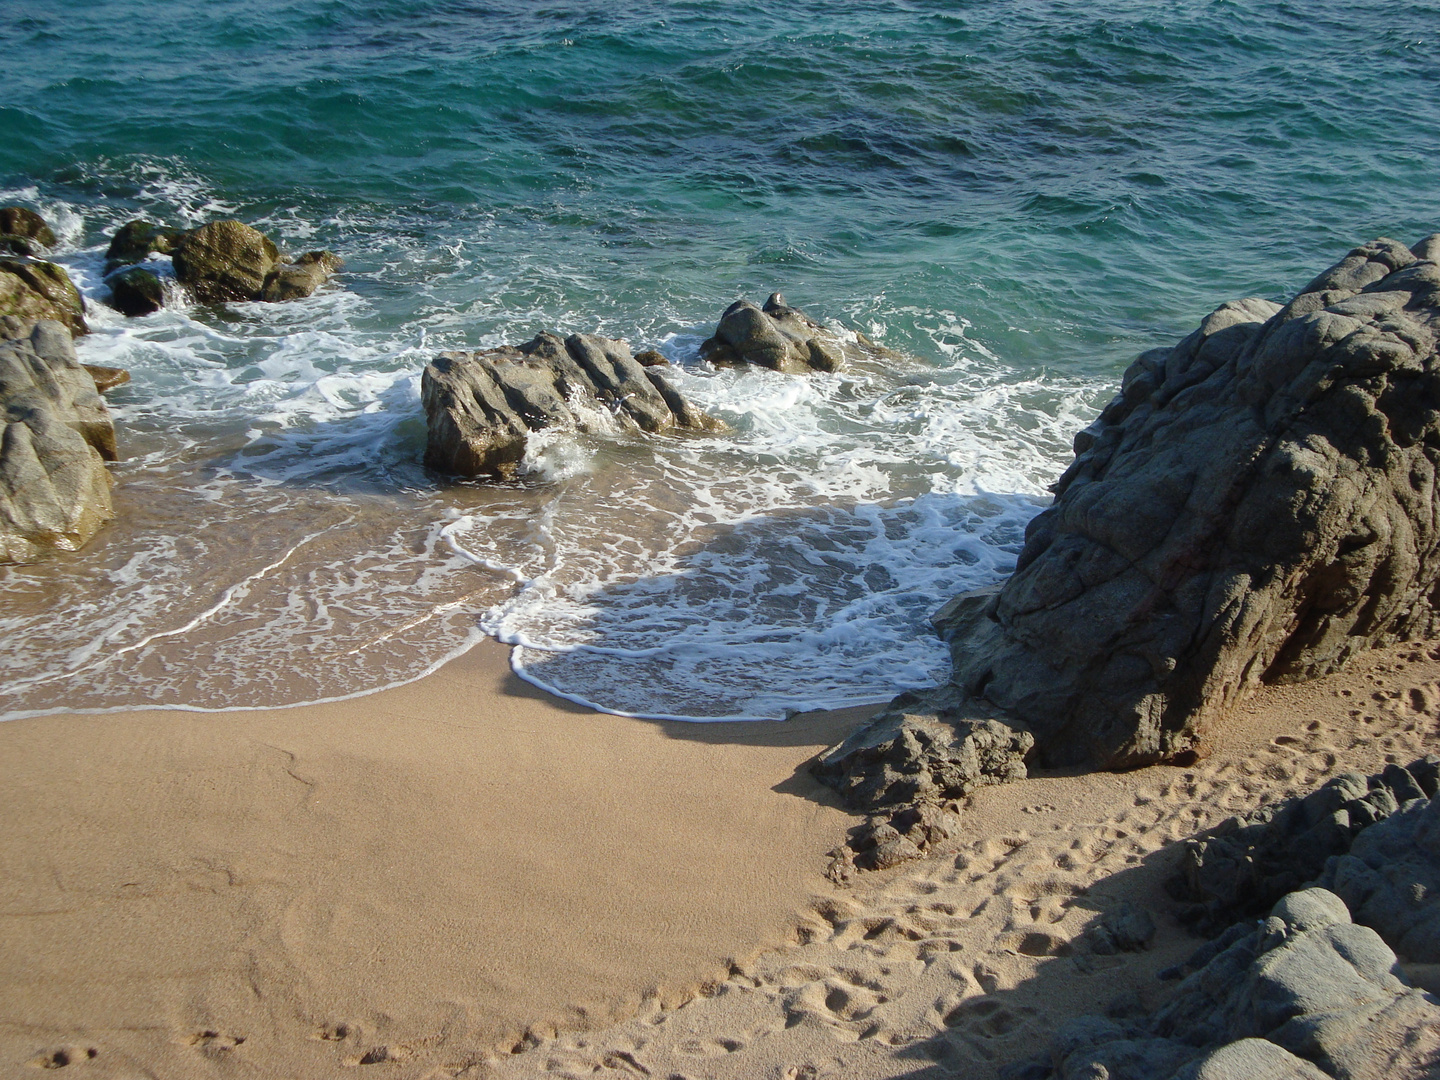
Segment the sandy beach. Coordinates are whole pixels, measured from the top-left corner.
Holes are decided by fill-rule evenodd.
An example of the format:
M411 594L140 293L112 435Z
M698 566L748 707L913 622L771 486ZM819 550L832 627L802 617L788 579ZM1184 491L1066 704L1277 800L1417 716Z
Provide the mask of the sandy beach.
M1440 733L1440 663L1412 646L1377 654L1348 673L1305 686L1265 691L1226 730L1216 753L1196 767L1037 778L972 795L965 839L941 855L837 887L825 879L826 854L853 822L805 772L805 762L871 711L860 709L764 724L667 725L597 714L549 699L509 674L503 648L486 644L419 683L342 703L254 713L141 712L40 718L0 724L4 930L0 938L0 1066L7 1076L57 1064L101 1077L348 1076L370 1064L395 1077L578 1075L791 1076L993 1075L998 1066L1033 1052L1059 1021L1129 993L1143 1003L1162 991L1152 974L1195 948L1160 886L1181 838L1350 768L1364 771L1424 753ZM1071 944L1100 912L1124 900L1147 907L1162 927L1154 949L1135 958L1077 956Z
M339 704L249 713L136 712L20 720L1 725L3 931L0 935L0 1072L61 1052L105 1076L330 1075L386 1044L428 1066L516 1044L529 1031L581 1028L631 1013L644 1001L671 1002L724 975L729 963L785 941L798 914L828 890L825 855L849 823L800 766L855 721L843 714L782 724L664 725L588 712L544 696L509 674L504 648L487 644L416 684Z

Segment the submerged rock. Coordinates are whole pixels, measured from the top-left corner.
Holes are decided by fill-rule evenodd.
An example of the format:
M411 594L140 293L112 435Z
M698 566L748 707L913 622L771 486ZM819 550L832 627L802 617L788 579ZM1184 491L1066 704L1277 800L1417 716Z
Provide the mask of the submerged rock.
M140 316L158 311L163 305L164 295L162 284L158 276L142 267L130 266L113 274L105 281L111 287L113 307L128 316Z
M0 258L0 316L12 316L27 324L42 320L52 320L62 323L74 336L89 333L84 317L83 301L64 268L54 263L32 258Z
M587 431L592 423L584 414L587 408L600 408L622 426L652 434L677 430L718 431L725 425L700 411L672 386L658 367L638 364L625 342L594 335L572 335L566 339L544 332L525 345L473 352L444 352L427 366L422 377L422 398L429 422L425 464L440 471L463 476L511 477L521 462L529 432L554 426Z
M12 206L0 208L0 251L28 257L37 257L55 245L56 239L54 232L40 215L25 208Z
M1208 752L1215 726L1258 684L1304 680L1334 671L1363 650L1440 631L1440 497L1437 492L1440 434L1440 238L1439 233L1410 248L1385 238L1356 249L1283 306L1255 299L1224 304L1176 347L1144 353L1125 374L1120 393L1075 441L1076 458L1055 485L1055 503L1031 521L1015 573L1000 587L959 597L936 616L936 627L952 648L954 686L984 711L1032 731L1042 764L1124 768L1162 761L1184 763Z
M113 517L105 462L117 458L114 430L94 379L76 359L69 329L56 321L41 321L25 334L0 342L0 562L31 562L50 549L75 550L88 541L102 525Z
M762 308L746 300L737 301L724 312L713 336L700 345L700 358L719 365L752 364L788 373L805 373L813 370L836 371L844 364L848 354L860 353L878 357L891 355L857 333L855 343L847 342L786 303L783 295L777 292L771 295Z
M107 250L104 272L109 275L119 268L144 261L153 253L172 255L186 234L184 230L155 225L141 220L132 220L117 230Z

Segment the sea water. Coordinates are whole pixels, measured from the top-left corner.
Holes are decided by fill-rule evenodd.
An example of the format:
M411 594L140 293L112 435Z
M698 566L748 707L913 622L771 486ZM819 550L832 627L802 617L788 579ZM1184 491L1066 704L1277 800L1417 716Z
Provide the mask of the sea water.
M118 517L87 549L0 571L0 715L147 706L230 709L339 698L415 679L488 635L511 645L515 671L558 694L622 713L701 719L784 716L798 709L877 701L945 676L946 655L926 619L950 595L1004 578L1071 447L1137 352L1178 339L1219 302L1249 294L1282 299L1354 245L1383 234L1411 242L1440 227L1440 17L1433 3L1158 3L514 2L355 0L70 5L4 0L0 28L8 68L0 104L0 202L39 209L61 235L56 255L86 296L92 333L76 342L82 361L128 368L133 381L109 395L123 458L113 469ZM666 354L681 389L732 429L719 437L639 437L606 425L533 437L515 483L459 482L424 470L420 370L438 350L520 343L542 330L605 333ZM235 216L294 251L333 248L347 270L314 297L285 304L192 305L177 293L162 312L130 320L106 307L102 252L116 227L134 217L179 227ZM806 377L709 367L696 352L729 302L775 292L841 333L864 331L900 357Z

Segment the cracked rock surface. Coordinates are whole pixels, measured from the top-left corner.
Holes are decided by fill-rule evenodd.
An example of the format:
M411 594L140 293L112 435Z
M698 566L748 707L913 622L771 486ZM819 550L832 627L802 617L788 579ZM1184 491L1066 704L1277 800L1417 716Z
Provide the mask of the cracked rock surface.
M3 331L20 335L0 342L0 563L32 562L49 549L75 550L90 540L102 525L113 518L106 462L117 458L114 429L93 377L76 359L69 329L56 321L42 321L27 329L8 323Z

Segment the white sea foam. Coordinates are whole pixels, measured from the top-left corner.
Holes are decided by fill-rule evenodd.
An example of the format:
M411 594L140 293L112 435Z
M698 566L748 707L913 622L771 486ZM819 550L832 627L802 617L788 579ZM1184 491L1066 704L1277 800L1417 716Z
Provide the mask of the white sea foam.
M857 305L854 322L880 337L897 321L928 334L927 357L801 378L762 370L714 369L694 359L705 332L662 305L627 325L562 303L503 308L493 270L459 242L377 242L372 222L310 222L294 211L272 211L264 223L295 238L352 234L378 280L391 274L421 299L413 318L384 319L374 290L332 288L288 305L175 306L132 320L104 307L103 238L132 211L80 209L25 190L0 196L36 205L66 226L60 255L88 300L92 334L77 343L84 361L130 368L135 380L111 396L126 460L116 466L119 519L86 553L0 573L0 715L128 706L228 708L333 699L415 678L486 633L512 645L515 672L557 694L615 712L693 719L784 716L796 710L875 701L944 676L946 652L927 630L927 616L953 593L997 580L1012 568L1026 526L1067 455L1069 434L1092 419L1104 393L1080 379L1019 375L967 336L967 323L953 312L890 309L881 297ZM595 414L582 433L552 430L531 438L517 484L442 484L419 467L424 437L418 373L436 348L460 342L478 320L489 328L468 345L521 341L543 327L600 330L667 353L678 388L733 427L728 436L635 439ZM157 220L189 224L227 209L201 180L156 161L133 167L124 180ZM561 299L591 285L561 266L523 268ZM461 286L473 299L464 311L447 300Z

